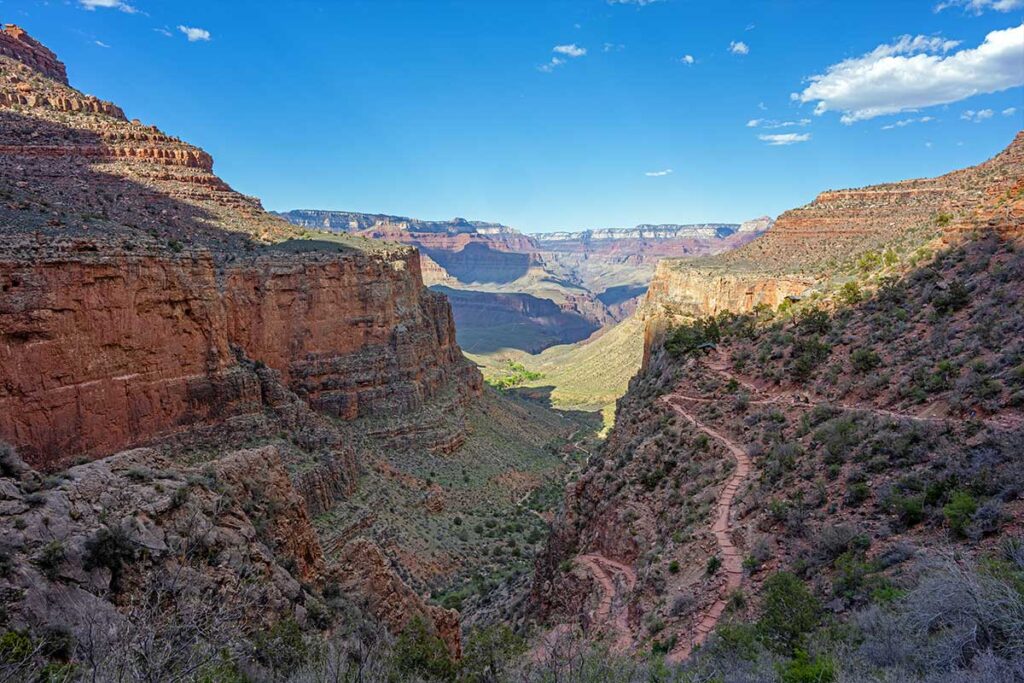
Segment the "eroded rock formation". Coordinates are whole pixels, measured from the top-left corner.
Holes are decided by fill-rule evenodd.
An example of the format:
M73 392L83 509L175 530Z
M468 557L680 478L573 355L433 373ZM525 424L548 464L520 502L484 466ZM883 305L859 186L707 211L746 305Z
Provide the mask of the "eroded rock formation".
M481 387L480 374L461 355L448 302L422 284L419 255L414 248L306 231L264 211L257 199L239 194L213 173L213 159L204 151L126 117L118 107L71 89L60 61L19 29L9 26L0 36L0 322L0 442L10 442L34 470L57 471L83 459L95 462L66 471L71 483L48 490L42 512L21 502L30 490L7 484L7 530L22 514L37 536L16 535L16 545L30 555L41 540L40 515L61 526L70 580L89 594L39 581L31 571L11 578L38 587L24 596L24 624L39 627L51 588L82 610L119 619L118 595L148 590L143 583L176 563L192 566L178 546L186 525L181 500L191 495L182 482L203 477L217 481L195 492L197 525L217 541L218 567L195 577L196 585L215 589L232 577L253 573L269 618L305 620L305 583L320 587L331 570L308 519L352 492L360 475L351 436L340 422L378 413L401 418L434 401L447 418L417 436L417 445L442 452L457 448L465 437L464 405ZM100 586L109 577L82 565L83 538L109 523L97 517L102 510L130 528L129 539L149 549L152 563L138 567L138 583ZM422 612L458 652L457 614L430 611L420 597L405 586L393 607ZM252 439L275 446L242 450ZM398 574L385 580L402 587Z

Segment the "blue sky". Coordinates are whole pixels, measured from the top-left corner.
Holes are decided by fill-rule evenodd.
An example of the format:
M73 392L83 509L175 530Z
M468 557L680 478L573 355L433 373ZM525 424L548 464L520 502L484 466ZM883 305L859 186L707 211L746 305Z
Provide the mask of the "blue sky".
M65 60L73 86L121 105L126 112L213 153L218 173L240 191L261 197L268 209L323 208L389 213L436 219L458 216L499 221L527 231L672 222L736 221L805 204L820 190L932 175L979 162L1004 147L1024 122L1024 28L1024 0L908 0L767 0L744 2L721 0L314 1L2 0L0 20L20 24Z

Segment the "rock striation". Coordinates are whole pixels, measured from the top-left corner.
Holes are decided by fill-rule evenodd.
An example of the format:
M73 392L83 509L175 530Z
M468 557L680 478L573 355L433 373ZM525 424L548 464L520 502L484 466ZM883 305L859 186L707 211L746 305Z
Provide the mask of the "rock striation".
M935 237L992 227L1005 234L1019 234L1024 224L1024 207L1019 169L1024 162L1024 133L1019 133L1008 148L984 163L935 178L912 180L854 189L824 191L812 203L783 213L759 238L737 249L713 257L693 259L666 259L660 262L639 315L647 322L647 345L658 343L665 328L681 316L711 315L725 310L741 312L762 304L775 308L788 297L799 297L843 264L848 265L867 252L916 243ZM756 227L767 226L766 219L757 219Z
M286 386L316 408L347 420L379 410L409 412L453 382L473 392L480 383L461 356L449 307L443 298L423 287L417 251L358 240L309 240L295 227L262 211L258 200L238 194L214 174L211 156L154 128L126 120L116 106L56 106L52 103L98 102L70 89L45 60L47 51L22 33L14 32L25 49L0 58L0 172L7 197L0 210L6 236L0 251L0 436L13 444L34 467L59 467L81 456L99 457L179 431L262 409L259 382L237 363L237 353L277 370Z
M69 88L63 64L21 30L10 26L0 36L0 395L0 441L12 444L27 463L13 468L21 483L0 482L7 499L0 534L24 524L36 535L14 534L27 559L41 551L43 526L61 524L68 574L40 581L37 570L20 570L7 579L27 588L16 622L34 628L65 623L76 629L90 613L123 623L128 605L147 594L149 582L167 571L182 571L205 596L225 592L225 608L239 595L229 584L252 579L261 609L245 620L247 627L292 617L304 625L310 597L332 575L309 517L331 509L357 485L361 465L347 421L384 414L401 426L426 405L449 418L420 433L394 435L440 453L456 448L465 440L464 408L481 390L481 374L461 356L449 302L423 285L419 253L412 247L305 230L264 211L258 199L240 194L213 173L213 160L205 151L125 116L120 108ZM146 561L116 586L82 559L87 538L114 521L128 529L129 540L147 549ZM458 653L458 614L429 609L415 591L391 589L390 608L424 614ZM202 566L182 568L181 536L204 529ZM41 511L25 503L47 473L84 461L54 478ZM372 569L389 586L405 585L391 566ZM202 479L189 518L181 499L193 500L187 482ZM64 601L74 613L57 613L49 606ZM371 594L379 582L360 584Z

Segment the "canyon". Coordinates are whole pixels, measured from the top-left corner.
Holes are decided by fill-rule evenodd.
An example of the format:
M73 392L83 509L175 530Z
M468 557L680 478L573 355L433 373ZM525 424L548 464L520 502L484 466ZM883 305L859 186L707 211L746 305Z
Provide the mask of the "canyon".
M534 354L554 345L576 343L629 317L645 292L659 258L714 254L742 245L771 227L772 219L765 217L741 224L639 225L634 228L590 230L575 232L523 233L502 224L456 218L449 221L428 221L394 216L318 210L295 210L278 214L298 226L408 244L418 247L429 265L424 268L426 283L447 294L452 302L460 345L476 357L519 350Z
M63 62L17 25L0 29L0 534L0 677L12 680L388 681L711 680L1014 680L1023 674L1024 466L1024 131L989 161L933 178L821 193L807 206L740 224L659 225L530 234L497 223L313 210L272 213L216 175L212 155L71 86Z
M574 634L625 652L660 651L669 662L732 677L737 633L775 598L772 577L779 572L806 582L831 613L854 620L870 601L868 585L910 585L908 557L939 557L950 543L967 555L986 555L985 539L1013 537L1023 508L1012 481L1020 472L1011 454L1024 426L1019 365L1022 324L1020 239L1024 225L1024 132L986 163L938 177L846 191L826 191L805 207L786 212L758 240L712 258L662 259L638 315L644 326L644 363L619 405L607 440L568 491L565 508L553 525L546 553L537 563L532 602L549 626L542 654ZM954 489L971 500L973 528L948 531ZM974 486L970 470L981 448L987 449L991 486ZM610 591L593 566L617 566L634 578ZM750 662L758 661L757 631L751 631ZM1001 511L988 523L977 510L984 506Z
M349 608L398 635L412 622L438 636L451 657L461 653L460 615L426 596L526 565L524 558L504 554L504 537L456 535L462 520L500 515L517 525L510 542L537 534L534 514L510 501L484 506L509 476L521 478L516 501L563 478L566 465L555 453L556 444L579 428L571 419L485 391L479 371L462 355L447 298L425 287L419 251L411 246L301 229L263 210L259 200L238 193L214 173L211 155L68 86L64 64L20 28L8 24L0 34L0 389L1 517L3 562L15 568L2 577L7 628L37 634L63 628L75 643L90 640L114 666L117 644L164 637L190 619L220 619L211 652L243 646L262 628L328 632ZM167 622L140 608L149 595L168 602ZM256 658L254 676L270 675L276 664Z

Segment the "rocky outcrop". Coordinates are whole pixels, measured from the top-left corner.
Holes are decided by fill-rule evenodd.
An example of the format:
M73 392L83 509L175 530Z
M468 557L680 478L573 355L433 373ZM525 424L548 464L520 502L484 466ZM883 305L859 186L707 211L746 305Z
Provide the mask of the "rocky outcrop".
M123 595L158 596L181 607L185 601L205 610L212 621L218 609L237 611L238 624L253 627L291 617L304 622L308 595L298 579L320 581L323 564L321 549L277 452L271 448L233 453L218 463L213 473L187 469L149 449L138 449L69 469L55 485L45 485L42 476L22 464L8 452L3 454L3 475L0 479L0 523L5 559L13 569L0 578L10 628L29 627L36 631L68 629L78 643L111 637L113 642L161 624L147 622L144 604L128 610L118 608ZM287 517L276 516L276 509L289 511ZM273 513L270 527L261 520ZM296 577L284 568L296 566Z
M392 569L388 560L376 545L362 537L357 537L345 545L338 563L332 572L332 578L345 590L372 597L368 606L370 612L393 632L401 632L411 620L418 617L434 629L439 637L444 641L453 657L461 657L461 640L458 612L429 605L403 582Z
M206 152L124 116L120 109L72 90L46 50L21 33L17 55L6 38L0 51L0 246L0 442L11 442L33 469L0 461L0 492L0 536L16 570L3 577L15 627L46 628L56 622L85 630L101 620L116 633L156 589L166 595L168 576L198 601L202 614L242 610L247 630L291 618L304 628L325 628L306 617L328 576L370 577L353 585L358 600L387 606L382 615L422 615L458 654L458 614L433 608L407 587L369 540L343 571L328 565L309 517L337 509L338 500L352 494L358 480L357 437L399 440L410 448L450 453L465 441L465 405L481 388L481 374L460 354L448 301L424 287L416 249L301 229L263 211L258 200L239 194L213 173L213 160ZM91 540L108 532L123 540L132 566L97 567ZM378 416L373 435L357 434L347 421ZM407 427L426 408L444 416L417 431ZM45 479L36 470L58 472L80 461L91 461ZM33 559L48 552L44 577ZM407 621L391 618L386 625L400 630Z
M58 60L55 54L47 48L36 41L21 28L14 24L5 24L0 32L0 54L19 61L45 76L66 85L68 84L66 70L64 64Z
M302 231L262 211L258 201L237 193L212 173L212 159L203 151L97 106L68 115L68 110L46 105L17 111L0 103L0 177L10 194L0 213L7 230L0 254L0 438L12 442L33 466L56 469L80 457L99 457L158 438L261 411L264 399L255 373L238 363L238 354L278 371L285 386L316 408L347 420L382 410L402 414L416 409L440 390L463 383L468 394L480 388L455 341L454 324L446 301L423 287L417 252L350 239L336 241L300 239ZM0 94L23 96L27 81L39 102L78 101L84 97L60 83L27 73L33 62L3 61L9 79L0 81Z
M705 259L667 259L660 262L639 314L647 323L647 347L660 342L664 329L679 319L724 311L747 312L760 303L775 308L788 297L799 297L842 264L849 264L866 252L902 243L924 242L938 234L950 235L990 227L1006 234L1019 234L1024 228L1024 205L1020 197L1021 168L1024 163L1024 133L1020 133L1006 150L983 164L930 179L913 180L862 188L822 192L811 204L783 213L761 237L738 249Z

